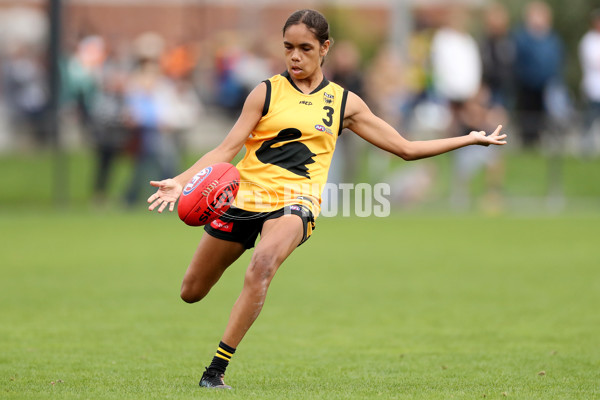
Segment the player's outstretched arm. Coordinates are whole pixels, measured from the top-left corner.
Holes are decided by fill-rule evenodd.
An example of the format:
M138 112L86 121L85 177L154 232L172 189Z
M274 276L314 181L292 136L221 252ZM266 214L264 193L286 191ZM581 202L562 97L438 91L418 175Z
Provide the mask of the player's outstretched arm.
M205 167L221 162L231 162L241 149L252 131L259 121L261 117L266 95L266 83L261 83L248 95L239 118L223 142L203 156L184 172L173 178L160 181L151 181L150 185L158 188L156 192L152 195L147 200L150 205L148 209L152 211L158 207L158 212L161 213L167 207L172 211L184 187L193 176Z
M373 114L363 100L353 93L349 93L344 118L344 128L348 128L364 139L378 147L401 157L406 160L415 160L430 157L470 145L505 145L506 134L501 133L502 125L498 126L494 132L489 135L482 131L475 132L462 136L424 141L410 141L405 138L385 121Z

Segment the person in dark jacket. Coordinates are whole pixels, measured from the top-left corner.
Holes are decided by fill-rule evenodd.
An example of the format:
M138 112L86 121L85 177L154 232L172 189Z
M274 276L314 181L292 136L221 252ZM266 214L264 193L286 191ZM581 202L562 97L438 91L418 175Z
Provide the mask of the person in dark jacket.
M562 41L552 27L552 11L548 5L541 1L534 1L526 5L524 19L524 26L516 32L514 37L516 54L515 65L515 71L517 98L516 107L518 122L520 128L522 143L525 147L532 147L538 144L541 133L546 127L547 108L545 102L545 94L552 84L559 83L562 79L563 47Z

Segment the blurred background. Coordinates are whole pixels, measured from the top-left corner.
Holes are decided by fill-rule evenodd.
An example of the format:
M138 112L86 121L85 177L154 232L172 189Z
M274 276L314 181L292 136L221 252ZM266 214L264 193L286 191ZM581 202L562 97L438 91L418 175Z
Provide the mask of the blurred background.
M600 211L600 3L587 0L558 1L416 0L289 1L137 0L0 0L0 169L3 182L0 197L1 209L18 207L115 209L145 210L143 203L150 192L148 180L172 177L222 140L236 119L248 92L263 80L284 70L281 29L290 13L300 8L316 8L328 17L334 42L324 66L327 77L363 97L371 109L410 139L419 140L464 134L474 129L491 131L499 123L509 135L509 145L502 148L468 148L429 160L405 163L369 145L353 135L341 135L330 174L330 182L388 182L392 187L391 199L395 209L477 211L493 214L505 212L559 212Z

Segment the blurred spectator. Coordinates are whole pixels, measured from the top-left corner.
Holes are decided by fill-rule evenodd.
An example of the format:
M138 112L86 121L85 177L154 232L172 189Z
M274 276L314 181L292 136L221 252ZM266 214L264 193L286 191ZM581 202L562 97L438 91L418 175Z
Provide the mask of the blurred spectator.
M145 33L136 39L134 44L137 64L125 88L125 103L130 126L137 138L136 146L132 148L135 161L132 177L126 196L127 205L132 205L137 201L150 178L155 177L162 179L175 175L179 167L181 152L180 134L194 125L200 108L196 95L188 80L182 78L174 82L162 72L160 61L164 50L164 39L156 33Z
M516 107L518 122L520 127L522 143L525 147L531 147L539 143L541 132L547 129L548 112L552 109L559 113L565 111L560 109L564 104L548 104L547 100L560 100L559 96L564 96L562 81L563 45L561 40L552 28L552 12L549 6L541 1L535 1L526 5L524 17L524 26L517 31L515 35L516 55L515 66L517 90L517 100ZM552 96L547 96L549 90L553 90Z
M584 128L582 146L584 154L589 155L596 154L598 147L597 138L600 133L600 9L597 9L592 12L591 19L591 27L588 32L584 35L579 44L579 56L583 74L582 81L582 88L584 97L586 101L586 108L584 120Z
M125 147L130 137L126 122L124 92L128 72L119 67L118 63L108 62L105 66L98 92L91 103L90 114L90 126L96 157L96 169L94 181L94 200L99 204L104 203L107 197L108 186L114 163L117 157Z
M233 68L235 79L243 88L244 92L249 93L262 81L269 78L276 73L280 73L282 71L273 71L266 43L257 40L249 49L240 49L239 57Z
M102 37L95 35L90 35L82 38L78 43L74 52L67 62L63 85L64 91L63 96L63 100L70 104L74 104L81 126L86 130L90 129L91 119L91 109L97 93L101 78L102 70L106 55L105 41Z
M431 12L426 6L417 7L414 12L414 31L410 34L406 58L405 80L408 97L403 109L402 128L407 136L414 135L414 130L426 129L439 131L441 126L446 126L444 118L430 118L433 110L446 110L437 103L435 97L432 93L431 45L435 31L435 22Z
M2 76L4 97L12 120L13 130L19 134L27 134L31 136L35 145L42 146L48 144L49 136L45 120L49 99L46 70L42 61L42 55L37 52L35 47L24 42L16 42L9 43L5 59L2 65Z
M172 97L169 101L170 105L164 113L164 123L167 135L171 137L173 142L177 148L182 149L182 135L196 126L199 116L204 110L194 83L194 73L196 68L198 57L197 50L190 44L180 44L165 53L162 59L162 64L164 73L171 81L173 86Z
M502 106L507 108L512 99L514 86L514 73L515 45L510 33L509 16L505 6L499 3L492 3L485 11L484 19L485 23L485 33L480 47L482 59L483 73L482 80L485 86L490 90L491 100L493 104Z
M444 25L434 34L431 51L434 88L437 94L449 103L454 119L466 101L474 97L481 85L482 69L482 63L478 45L467 29L468 17L467 10L458 5L450 8Z
M445 26L438 30L434 37L432 47L432 61L434 84L437 95L448 101L452 116L448 134L452 136L468 134L470 131L494 129L499 123L503 123L506 117L503 106L492 107L492 98L490 90L482 84L483 66L478 44L467 30L468 14L465 9L457 6L450 9ZM486 208L495 209L499 206L500 190L503 174L500 160L497 153L487 148L459 149L453 153L453 178L450 201L456 209L465 209L471 206L470 183L476 172L486 166L486 195L483 203Z
M134 158L134 165L132 177L126 195L126 201L128 205L132 205L140 198L141 192L152 175L162 179L174 175L178 167L174 158L175 146L164 133L165 113L169 106L168 100L173 89L170 83L161 71L160 60L164 47L164 39L157 34L153 33L145 33L138 37L134 43L136 60L137 64L129 79L124 91L126 108L130 126L136 139L135 145L131 148Z
M216 94L215 98L218 106L229 112L232 116L236 116L241 110L246 97L249 92L237 75L238 65L243 55L243 51L241 47L239 38L233 33L229 32L223 32L218 40L218 45L215 56L216 88Z
M197 57L191 45L181 43L172 47L162 55L161 60L162 69L167 76L175 80L190 80L196 66Z
M199 115L204 109L199 99L199 96L194 85L194 72L196 68L198 56L196 52L191 44L181 44L168 51L162 58L162 64L164 73L171 81L174 89L172 93L171 105L167 110L165 114L165 125L170 132L176 139L178 143L181 135L195 126Z

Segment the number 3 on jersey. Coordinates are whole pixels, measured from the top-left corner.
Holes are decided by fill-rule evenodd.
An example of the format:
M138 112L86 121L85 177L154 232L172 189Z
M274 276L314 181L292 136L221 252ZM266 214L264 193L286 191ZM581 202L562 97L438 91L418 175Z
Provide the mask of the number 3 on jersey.
M324 124L328 127L331 127L333 122L333 118L334 110L332 107L328 106L324 106L323 109L328 112L327 113L326 118L323 118L322 120Z

